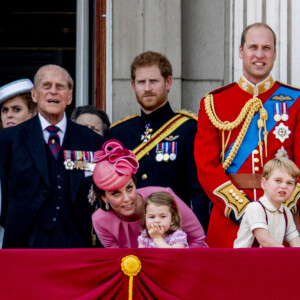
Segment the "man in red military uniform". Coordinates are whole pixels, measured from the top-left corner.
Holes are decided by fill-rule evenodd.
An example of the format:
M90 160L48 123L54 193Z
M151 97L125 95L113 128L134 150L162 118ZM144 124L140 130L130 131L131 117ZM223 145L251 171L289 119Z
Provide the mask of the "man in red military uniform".
M195 156L199 181L212 202L212 207L207 236L207 242L210 247L233 247L233 243L236 237L240 222L248 202L257 200L264 194L259 184L263 165L275 156L286 155L300 167L300 109L299 90L274 81L270 74L276 57L276 35L268 25L260 23L256 23L249 26L243 31L239 55L243 62L243 75L238 83L233 83L210 93L201 100L195 143ZM295 214L297 201L300 194L300 187L298 183L294 195L285 203Z

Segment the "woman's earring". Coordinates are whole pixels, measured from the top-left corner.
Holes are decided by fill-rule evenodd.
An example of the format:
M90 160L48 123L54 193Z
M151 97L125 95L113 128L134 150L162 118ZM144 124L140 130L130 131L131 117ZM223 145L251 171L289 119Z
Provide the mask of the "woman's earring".
M108 202L106 202L105 205L106 210L108 211L110 208Z

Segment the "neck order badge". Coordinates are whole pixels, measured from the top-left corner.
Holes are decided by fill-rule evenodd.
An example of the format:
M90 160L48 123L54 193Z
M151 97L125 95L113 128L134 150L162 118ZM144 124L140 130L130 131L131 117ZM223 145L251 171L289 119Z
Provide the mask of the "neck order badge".
M59 130L60 129L55 126L48 126L46 129L50 134L48 141L48 145L52 153L57 160L57 158L59 153L60 147L60 139L57 133Z

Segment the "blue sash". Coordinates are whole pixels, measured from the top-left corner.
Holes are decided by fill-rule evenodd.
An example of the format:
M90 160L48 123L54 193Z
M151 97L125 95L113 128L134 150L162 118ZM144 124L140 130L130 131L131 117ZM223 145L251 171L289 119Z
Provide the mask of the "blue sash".
M232 163L227 170L226 173L231 174L237 173L243 164L255 148L257 147L259 139L258 138L258 131L257 122L259 118L259 111L254 116L251 122L247 132L242 143ZM280 86L269 99L265 102L263 106L267 110L268 114L268 119L266 123L267 131L271 132L274 127L277 123L272 116L273 107L274 103L282 103L279 101L271 100L272 97L282 95L289 96L293 99L286 101L288 109L294 104L296 99L300 96L300 91L289 88L288 87ZM226 152L225 159L228 155L234 143L233 143ZM261 140L265 139L264 138L262 129L261 136Z

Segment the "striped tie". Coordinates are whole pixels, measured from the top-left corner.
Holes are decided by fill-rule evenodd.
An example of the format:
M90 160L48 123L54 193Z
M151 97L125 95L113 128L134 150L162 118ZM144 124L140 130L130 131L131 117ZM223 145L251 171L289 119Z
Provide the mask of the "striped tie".
M51 151L55 158L56 160L57 158L59 153L60 147L60 139L57 133L59 130L60 129L55 126L49 126L45 129L50 133L48 141L48 145Z

